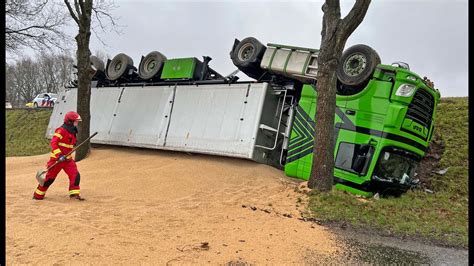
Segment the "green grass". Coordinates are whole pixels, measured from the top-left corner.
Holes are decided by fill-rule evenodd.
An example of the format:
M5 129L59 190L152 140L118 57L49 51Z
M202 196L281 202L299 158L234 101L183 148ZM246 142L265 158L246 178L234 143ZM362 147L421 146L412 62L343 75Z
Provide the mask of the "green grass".
M46 131L52 111L53 110L41 109L40 110L33 109L29 110L10 110L6 111L6 156L28 156L48 153L50 151L49 142L45 137Z
M466 248L468 244L468 98L443 98L437 108L435 139L445 142L445 148L440 161L440 169L450 167L446 175L432 175L431 180L434 194L429 194L420 190L410 191L399 198L387 198L363 200L345 192L333 190L328 193L313 192L310 197L309 208L313 216L327 223L346 223L357 229L372 230L397 236L409 237L427 240L443 245L462 247Z

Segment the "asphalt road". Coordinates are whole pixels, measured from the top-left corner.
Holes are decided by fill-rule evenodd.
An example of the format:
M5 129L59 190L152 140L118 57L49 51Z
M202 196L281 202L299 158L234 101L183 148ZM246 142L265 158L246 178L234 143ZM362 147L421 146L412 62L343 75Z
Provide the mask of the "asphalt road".
M348 229L331 229L345 239L347 247L342 255L346 257L351 261L362 263L367 263L379 265L382 264L401 264L418 265L422 264L437 265L468 265L468 250L462 249L442 247L411 240L405 240L398 238L381 236L373 234L366 234Z

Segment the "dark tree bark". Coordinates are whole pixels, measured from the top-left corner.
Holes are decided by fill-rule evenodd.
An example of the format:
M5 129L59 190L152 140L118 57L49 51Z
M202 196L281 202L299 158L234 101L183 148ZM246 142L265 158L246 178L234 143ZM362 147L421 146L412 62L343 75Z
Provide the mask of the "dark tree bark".
M313 152L312 172L308 184L308 188L315 188L321 191L331 191L333 184L334 160L334 121L336 101L336 87L337 79L336 72L347 39L363 20L370 4L370 0L357 0L350 12L344 19L341 19L339 0L326 0L322 7L323 13L322 37L318 60L317 87L317 107L315 119L316 120L315 133L314 137L315 141Z
M90 59L91 53L89 48L91 32L91 18L93 7L92 0L74 0L74 10L68 0L64 0L70 14L78 26L79 30L76 36L77 50L76 54L77 58L78 81L77 100L77 112L81 115L82 121L79 125L78 142L79 144L89 137L90 133L90 98L92 74L90 64ZM76 150L75 159L77 161L84 159L88 154L90 150L90 141Z

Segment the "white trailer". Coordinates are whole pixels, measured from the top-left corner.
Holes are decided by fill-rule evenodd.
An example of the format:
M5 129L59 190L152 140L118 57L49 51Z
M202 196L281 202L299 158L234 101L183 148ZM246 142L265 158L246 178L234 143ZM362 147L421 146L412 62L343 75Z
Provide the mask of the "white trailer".
M91 111L90 132L99 132L91 141L93 143L201 153L249 159L282 168L283 151L287 145L290 133L289 120L292 115L294 99L288 92L294 90L293 85L278 86L263 82L239 82L230 84L151 85L137 85L113 87L91 87L90 113ZM69 88L59 93L58 101L54 107L46 133L46 137L51 139L55 129L62 124L64 114L69 111L76 111L77 97L77 88Z

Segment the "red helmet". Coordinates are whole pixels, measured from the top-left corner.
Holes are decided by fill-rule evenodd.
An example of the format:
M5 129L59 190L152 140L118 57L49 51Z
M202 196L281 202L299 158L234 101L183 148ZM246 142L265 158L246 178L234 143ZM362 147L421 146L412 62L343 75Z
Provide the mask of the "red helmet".
M67 123L71 123L71 124L75 121L82 121L81 117L77 112L71 111L67 113L66 114L64 118L64 122Z

